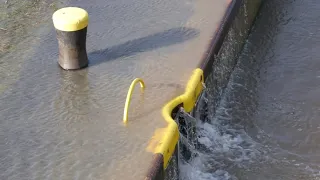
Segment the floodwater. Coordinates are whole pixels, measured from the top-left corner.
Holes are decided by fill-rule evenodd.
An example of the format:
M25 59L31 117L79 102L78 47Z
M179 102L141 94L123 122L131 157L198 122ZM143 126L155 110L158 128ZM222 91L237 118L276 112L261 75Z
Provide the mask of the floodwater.
M150 164L152 153L147 152L146 148L156 128L166 127L160 111L167 101L183 92L186 83L192 71L198 64L227 6L227 0L205 0L200 2L193 0L142 0L138 1L124 0L72 0L68 1L48 0L33 0L27 1L9 0L1 2L1 23L0 36L1 40L0 73L0 179L141 179ZM89 23L87 41L87 48L89 59L89 68L77 71L64 71L57 66L58 46L51 18L55 9L69 5L81 7L89 12ZM137 87L134 92L127 127L122 123L123 109L128 88L132 80L137 77L142 78L146 84L145 93L141 95Z
M190 149L193 153L190 159L182 161L181 168L182 179L226 180L230 179L247 180L281 180L313 180L320 179L320 72L320 55L319 51L320 45L320 4L318 0L269 0L264 3L243 51L224 91L217 109L200 123L199 120L196 128L198 133L198 148ZM203 97L201 101L212 101L209 95Z

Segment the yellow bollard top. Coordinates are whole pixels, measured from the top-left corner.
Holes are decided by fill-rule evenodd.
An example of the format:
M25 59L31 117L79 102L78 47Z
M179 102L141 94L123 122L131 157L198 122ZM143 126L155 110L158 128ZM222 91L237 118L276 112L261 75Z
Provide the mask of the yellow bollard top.
M60 9L55 12L52 17L55 28L62 31L77 31L82 29L88 26L88 13L83 9L76 7L67 7Z

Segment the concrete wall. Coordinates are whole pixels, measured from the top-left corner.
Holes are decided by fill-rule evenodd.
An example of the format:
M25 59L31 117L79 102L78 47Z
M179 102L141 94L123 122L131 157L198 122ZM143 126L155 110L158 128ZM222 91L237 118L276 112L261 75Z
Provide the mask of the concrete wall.
M231 23L231 25L219 51L217 54L214 54L214 61L212 64L212 69L207 77L205 82L207 86L206 91L208 96L213 99L208 103L214 103L209 105L209 107L215 107L210 109L209 108L207 114L214 115L217 107L220 102L220 98L229 80L229 78L237 62L238 57L248 36L250 32L251 26L255 18L261 3L261 0L243 0L238 7L239 9ZM205 119L204 117L200 119Z

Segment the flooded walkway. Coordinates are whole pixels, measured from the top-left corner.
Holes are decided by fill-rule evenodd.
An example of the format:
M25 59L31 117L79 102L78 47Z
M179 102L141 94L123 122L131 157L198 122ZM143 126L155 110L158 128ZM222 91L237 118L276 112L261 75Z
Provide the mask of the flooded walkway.
M208 179L271 180L301 180L313 180L320 179L320 95L320 55L319 51L320 43L320 22L319 15L320 5L318 0L306 0L302 1L290 0L269 0L264 3L252 32L239 59L236 67L231 77L217 110L208 116L207 123L199 123L197 127L199 134L198 143L202 146L201 150L194 151L195 158L182 166L182 173L185 173L185 179Z
M1 39L6 41L1 41L0 78L0 117L0 145L0 179L142 179L153 155L145 150L155 129L166 126L160 112L162 106L172 98L181 94L192 71L197 66L227 7L227 1L223 0L212 1L152 0L133 1L125 0L95 0L45 1L35 0L25 4L14 0L1 1ZM63 71L57 66L58 46L51 18L52 13L58 8L65 6L78 6L88 11L89 17L87 48L89 59L89 68L78 71ZM128 127L123 126L122 119L125 97L131 81L137 77L142 78L146 84L146 90L142 97L136 89L130 109Z

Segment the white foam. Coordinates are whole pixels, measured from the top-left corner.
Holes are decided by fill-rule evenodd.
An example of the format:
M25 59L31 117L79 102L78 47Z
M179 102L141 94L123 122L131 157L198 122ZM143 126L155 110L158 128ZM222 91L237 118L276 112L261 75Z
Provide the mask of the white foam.
M262 153L260 144L251 139L243 129L239 128L235 128L230 125L224 123L221 119L229 119L225 116L219 120L213 120L212 123L203 123L199 120L196 129L198 137L197 141L200 148L189 148L193 154L192 158L187 162L183 160L180 160L180 180L233 180L237 178L227 171L228 167L234 166L243 167L248 163L252 162L257 158L261 157ZM189 143L187 147L191 147ZM222 110L226 113L228 111Z
M182 162L180 160L180 179L183 180L237 180L237 178L231 176L227 171L220 169L215 170L206 172L205 173L202 169L203 164L201 159L205 157L199 157L195 159L190 163Z

